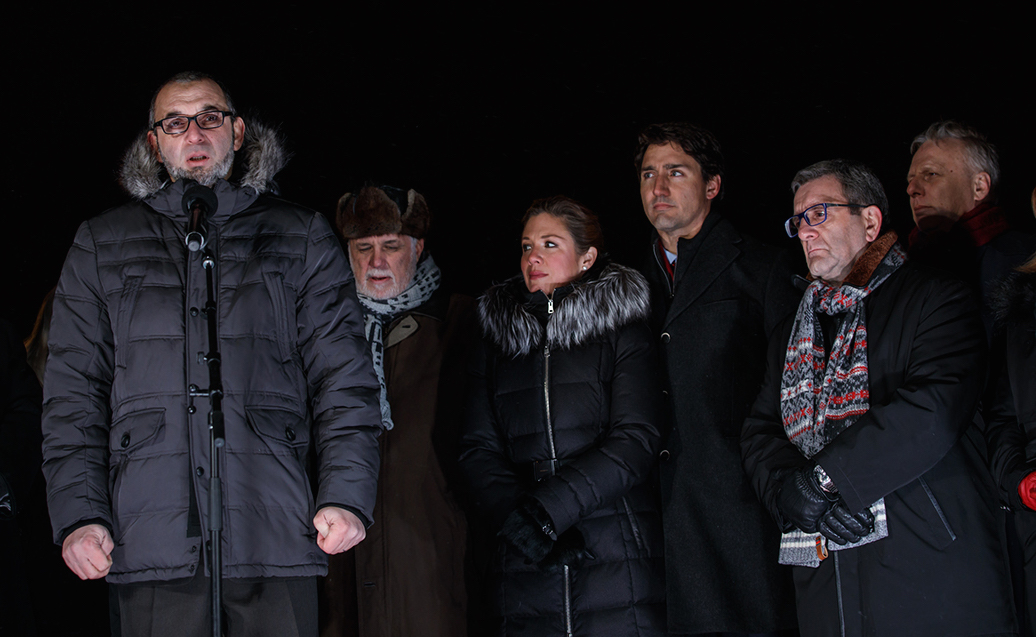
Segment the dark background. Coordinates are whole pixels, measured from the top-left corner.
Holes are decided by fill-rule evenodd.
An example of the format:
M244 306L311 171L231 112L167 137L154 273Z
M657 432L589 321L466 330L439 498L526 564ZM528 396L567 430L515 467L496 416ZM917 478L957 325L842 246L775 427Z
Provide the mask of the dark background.
M838 155L862 160L874 166L889 192L895 228L909 229L909 208L904 190L911 139L936 119L959 118L985 131L1000 148L1003 171L1001 202L1024 223L1030 224L1029 194L1036 183L1036 159L1033 155L1033 60L1030 16L983 2L956 16L945 9L808 8L763 13L738 3L725 10L676 12L667 5L641 4L604 14L598 9L537 12L501 8L416 14L397 4L386 10L307 13L290 3L260 15L228 7L189 3L149 12L101 7L71 13L46 7L9 19L2 46L7 69L3 117L5 137L3 272L8 274L2 314L27 335L43 295L54 285L78 223L126 200L114 180L121 154L143 125L152 91L170 75L189 68L212 73L229 85L239 111L281 126L294 158L278 178L283 196L331 215L339 196L368 180L415 188L426 196L435 218L428 246L453 286L471 294L518 271L518 219L533 198L562 193L577 198L600 214L611 252L620 262L640 264L650 228L643 216L632 159L637 130L649 123L679 118L701 123L719 136L728 162L721 208L743 229L773 243L788 244L780 224L790 211L789 182L799 167Z

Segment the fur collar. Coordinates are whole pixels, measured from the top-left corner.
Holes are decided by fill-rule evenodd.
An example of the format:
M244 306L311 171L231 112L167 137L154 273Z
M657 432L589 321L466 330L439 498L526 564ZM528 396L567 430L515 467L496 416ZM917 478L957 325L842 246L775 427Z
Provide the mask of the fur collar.
M259 194L269 191L276 193L276 186L272 179L287 162L289 155L284 149L284 143L278 130L251 119L247 124L244 143L236 155L233 175L240 175L240 179L234 179L240 187L250 188ZM168 178L163 166L157 159L148 144L145 131L141 133L126 152L119 170L119 183L132 197L143 200L161 189Z
M639 272L617 264L608 264L595 279L573 282L571 290L555 304L554 312L546 327L546 343L553 349L565 350L583 344L591 339L616 330L630 323L648 318L650 310L648 284ZM544 341L544 328L519 297L515 296L514 285L525 286L520 276L492 287L479 299L479 317L483 332L505 355L515 357L527 354Z
M1033 321L1036 314L1036 273L1030 273L1012 272L990 291L989 300L999 327L1011 323L1023 323Z

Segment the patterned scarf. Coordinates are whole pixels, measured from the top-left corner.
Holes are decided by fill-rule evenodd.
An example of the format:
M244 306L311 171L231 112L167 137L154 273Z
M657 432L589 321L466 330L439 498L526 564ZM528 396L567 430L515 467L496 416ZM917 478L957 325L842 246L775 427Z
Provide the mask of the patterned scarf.
M890 232L879 238L860 257L844 283L834 288L817 279L809 286L799 306L788 345L782 378L781 412L787 437L810 459L869 410L869 380L864 299L905 263L907 255L896 242L896 233ZM857 542L842 546L832 543L825 548L826 540L821 534L806 534L796 529L782 536L780 563L818 567L827 548L840 550L872 542L887 536L887 523L883 497L869 507L875 518L875 531ZM824 340L817 312L833 316L844 314L829 357L825 357Z
M425 303L439 286L441 281L441 273L430 254L419 262L412 280L405 290L395 297L387 299L375 299L363 294L358 294L359 301L365 309L364 318L365 335L371 347L371 353L375 371L381 387L380 400L382 423L386 430L391 430L394 425L388 400L384 367L384 349L383 338L384 326L390 324L395 317L402 313L413 310Z

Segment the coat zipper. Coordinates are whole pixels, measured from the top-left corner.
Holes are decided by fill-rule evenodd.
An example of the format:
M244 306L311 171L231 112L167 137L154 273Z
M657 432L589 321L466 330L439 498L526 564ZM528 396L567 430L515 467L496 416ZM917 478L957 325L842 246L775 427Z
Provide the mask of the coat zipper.
M572 637L573 634L571 608L570 572L570 568L567 564L563 566L564 584L564 606L566 633L566 637Z
M641 535L639 528L627 499L624 495L621 500L630 524L631 528L637 547L642 551L646 550L646 546Z
M836 589L838 610L840 637L845 637L846 633L842 586L838 556L838 552L831 552L834 559Z
M554 434L551 419L550 390L550 350L549 345L545 345L544 350L544 383L543 388L544 392L546 423L549 447L552 465L556 460L556 451L554 439Z
M545 410L549 447L551 458L552 474L556 467L556 460L557 456L553 428L551 421L550 394L550 351L549 342L544 345L544 388ZM570 569L569 565L563 565L563 577L564 611L566 631L566 637L572 637L571 595L570 580ZM552 315L554 311L552 295L548 300L548 316Z
M544 382L543 387L545 402L546 425L547 429L552 475L554 470L557 456L556 452L553 429L551 421L550 392L550 350L549 343L545 343L544 348ZM554 314L552 294L548 299L548 316Z

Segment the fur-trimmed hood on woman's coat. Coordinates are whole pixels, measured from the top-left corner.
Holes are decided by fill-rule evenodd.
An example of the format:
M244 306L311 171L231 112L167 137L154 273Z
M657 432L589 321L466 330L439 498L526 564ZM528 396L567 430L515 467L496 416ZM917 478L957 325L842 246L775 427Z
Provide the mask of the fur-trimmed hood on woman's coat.
M1011 272L991 293L989 299L999 328L1009 323L1018 323L1032 320L1036 311L1036 273Z
M581 279L555 291L556 301L553 316L546 326L546 343L553 349L566 350L639 320L646 320L650 313L649 290L646 280L638 271L610 262L601 268L597 277L593 269L587 273L587 279ZM489 288L479 300L479 319L484 333L505 355L514 357L524 355L543 342L545 329L522 300L516 294L516 287L524 291L524 282L521 275Z
M232 180L239 186L253 190L258 194L269 192L277 195L277 186L273 180L275 176L286 164L290 156L284 149L284 140L277 129L254 120L246 120L245 139L241 149L236 152ZM134 141L124 155L119 171L119 184L134 198L142 200L161 190L168 181L168 174L147 141L147 131L143 131Z

